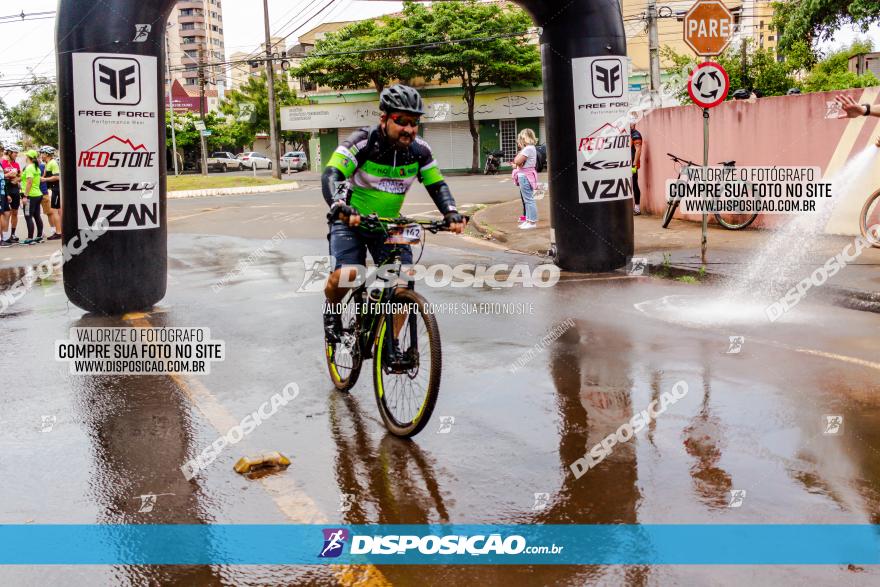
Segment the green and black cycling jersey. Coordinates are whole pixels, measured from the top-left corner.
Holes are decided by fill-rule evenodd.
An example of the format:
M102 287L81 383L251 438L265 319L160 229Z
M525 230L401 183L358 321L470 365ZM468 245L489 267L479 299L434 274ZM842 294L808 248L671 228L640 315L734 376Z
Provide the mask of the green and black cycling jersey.
M424 184L428 192L442 214L457 212L454 200L428 144L417 136L408 148L400 149L391 144L379 126L359 128L347 139L343 141L333 154L322 177L322 192L328 205L332 205L335 199L334 186L336 182L349 180L351 184L351 192L346 203L363 215L376 214L380 217L391 218L399 216L407 192L417 179Z

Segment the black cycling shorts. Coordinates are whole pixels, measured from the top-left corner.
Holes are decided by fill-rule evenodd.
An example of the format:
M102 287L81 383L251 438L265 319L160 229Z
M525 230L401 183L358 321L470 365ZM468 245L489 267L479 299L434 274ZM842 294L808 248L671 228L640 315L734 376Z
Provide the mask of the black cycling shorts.
M48 191L50 198L50 204L52 209L60 209L61 205L60 190L51 188L50 187Z

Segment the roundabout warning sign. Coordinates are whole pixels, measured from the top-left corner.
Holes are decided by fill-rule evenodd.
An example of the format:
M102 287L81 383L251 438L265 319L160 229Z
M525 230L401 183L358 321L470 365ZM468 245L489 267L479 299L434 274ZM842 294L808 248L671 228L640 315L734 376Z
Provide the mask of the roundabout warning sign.
M713 62L705 62L698 65L691 74L688 80L688 92L694 103L703 108L712 108L724 101L730 89L730 82L728 74L720 64Z

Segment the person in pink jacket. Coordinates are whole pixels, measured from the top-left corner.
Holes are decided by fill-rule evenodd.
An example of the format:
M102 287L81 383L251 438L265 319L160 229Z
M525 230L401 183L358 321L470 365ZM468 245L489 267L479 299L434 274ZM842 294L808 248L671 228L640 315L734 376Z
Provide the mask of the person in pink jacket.
M537 159L537 139L533 130L526 128L518 136L518 146L520 150L513 161L514 167L512 174L514 183L519 186L525 214L520 220L519 228L525 230L537 228L538 214L534 194L538 184L538 177L536 169Z

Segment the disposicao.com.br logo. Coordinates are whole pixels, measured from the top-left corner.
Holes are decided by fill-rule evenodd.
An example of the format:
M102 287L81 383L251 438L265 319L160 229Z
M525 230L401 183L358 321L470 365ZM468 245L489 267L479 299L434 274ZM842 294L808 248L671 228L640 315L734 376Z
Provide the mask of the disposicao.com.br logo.
M564 547L553 544L549 546L529 546L524 536L515 534L504 537L500 534L457 535L439 535L435 534L419 535L367 535L357 534L351 536L349 554L354 555L467 555L473 556L490 555L551 554L560 554ZM324 541L319 558L334 558L342 554L349 535L344 528L323 529Z

